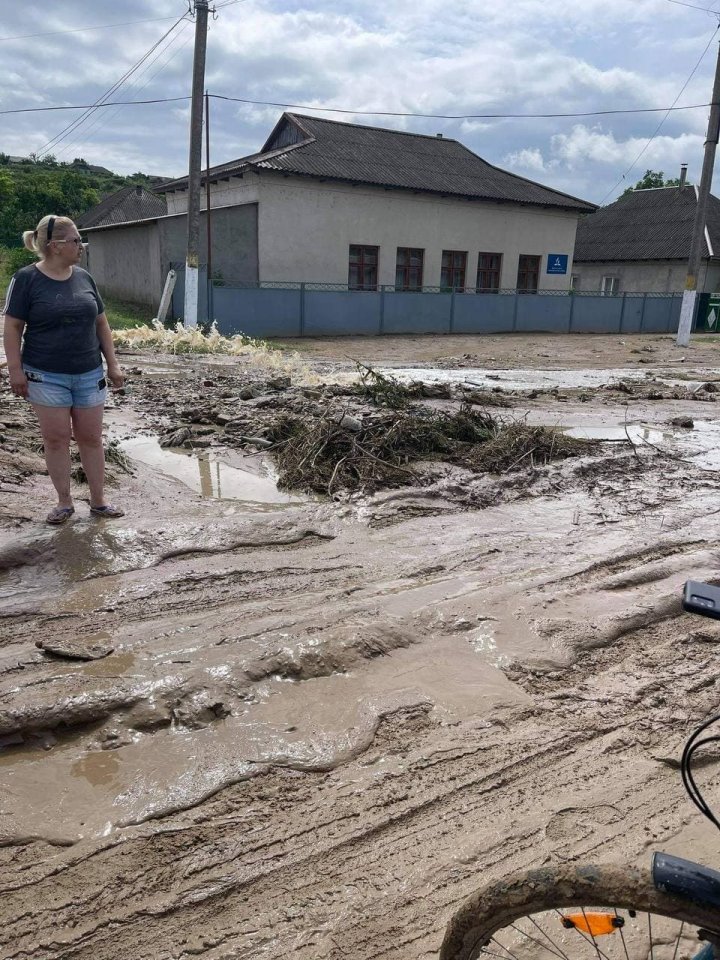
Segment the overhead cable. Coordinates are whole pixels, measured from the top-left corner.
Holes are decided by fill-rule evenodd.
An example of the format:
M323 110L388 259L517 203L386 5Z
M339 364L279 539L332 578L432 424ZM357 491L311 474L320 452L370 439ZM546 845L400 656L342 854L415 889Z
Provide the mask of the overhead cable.
M143 56L91 106L85 109L85 113L73 121L37 151L38 155L45 154L67 137L93 114L95 110L105 103L107 98L122 87L134 72L139 68L176 28L187 17L184 13Z
M209 93L210 98L226 101L262 106L273 106L292 109L365 116L383 116L428 119L464 120L479 119L523 119L578 118L596 116L686 111L711 107L711 103L704 103L681 106L604 110L600 111L561 113L508 113L451 115L365 110L353 110L338 108L244 99ZM191 96L122 101L109 101L86 104L23 108L0 110L0 115L20 114L72 110L99 109L104 107L166 103L191 100Z
M176 19L172 15L171 17L153 18L148 18L139 20L123 22L79 28L28 35L21 35L6 37L0 37L0 42L48 37L74 33L98 30L109 29L116 27L145 23L166 21Z
M670 114L673 110L682 109L675 106L687 87L710 47L720 28L719 24L707 44L701 55L674 101L646 144L635 158L632 163L602 200L600 206L604 205L606 201L623 182L652 143Z
M182 28L158 54L154 59L149 61L144 69L134 79L133 85L136 93L140 93L145 88L184 50L193 39L193 32L189 34L183 43L139 86L138 83L147 72L182 38L184 30L190 25L190 21L186 21ZM108 125L124 109L124 105L118 105L116 109L109 114L96 110L93 121L84 129L80 131L80 135L63 144L58 156L61 157L66 156L73 147L83 146L89 142L89 136L93 130L93 136Z

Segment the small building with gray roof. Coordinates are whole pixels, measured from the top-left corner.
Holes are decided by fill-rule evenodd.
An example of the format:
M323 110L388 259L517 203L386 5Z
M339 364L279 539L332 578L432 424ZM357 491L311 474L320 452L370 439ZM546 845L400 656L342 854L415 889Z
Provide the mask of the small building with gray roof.
M573 290L580 293L602 293L606 295L629 293L678 293L684 291L694 221L697 207L697 188L685 183L683 174L680 185L632 191L580 221L577 233L573 271ZM702 258L697 287L699 292L711 292L720 288L720 199L710 195L702 246Z

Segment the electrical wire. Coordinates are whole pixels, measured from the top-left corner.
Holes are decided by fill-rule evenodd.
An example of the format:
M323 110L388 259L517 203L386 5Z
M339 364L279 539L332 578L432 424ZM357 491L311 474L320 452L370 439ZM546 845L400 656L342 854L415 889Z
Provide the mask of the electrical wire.
M447 115L371 110L354 110L278 102L252 100L214 94L210 94L211 98L251 105L272 106L285 108L355 115L454 120L483 119L519 119L576 118L596 116L645 113L656 113L704 108L712 105L707 103L678 107L674 105L670 107L619 109L573 113L532 113Z
M47 37L88 31L108 29L115 27L145 23L166 21L174 19L172 15L171 17L153 18L102 25L80 28L27 35L22 35L7 37L0 37L0 42Z
M671 112L676 109L676 104L684 92L701 63L717 34L720 29L720 24L719 24L687 79L665 116L655 130L650 138L630 166L623 174L610 190L606 194L600 202L600 206L604 205L606 201L623 182L650 146L658 134Z
M718 11L708 8L697 6L693 4L688 3L683 0L668 0L668 2L690 8L718 15Z
M707 103L668 107L623 109L570 113L524 114L486 114L446 115L368 110L364 111L267 101L261 101L230 97L225 95L209 94L210 98L253 105L267 106L366 116L384 116L413 118L458 120L467 119L524 119L575 118L610 115L673 112L707 108L713 104ZM22 114L84 109L97 109L114 106L139 105L175 102L192 99L188 96L139 100L97 102L93 104L84 104L10 109L0 110L0 115Z
M134 87L137 94L144 89L184 50L193 38L192 32L186 39L184 43L172 53L144 83L138 87L137 83L160 58L170 50L172 46L182 38L182 32L191 24L187 20L182 28L172 39L145 68L135 79ZM80 136L66 143L58 154L59 157L66 156L73 147L78 145L83 146L90 141L89 134L93 131L97 132L107 126L123 109L125 105L120 105L109 115L100 111L96 111L95 118L82 132Z
M90 107L86 109L83 114L68 125L42 147L37 153L41 155L48 153L51 149L65 139L98 109L106 99L122 87L129 78L152 54L176 28L179 24L185 20L187 15L183 14L143 56Z
M190 95L169 98L160 98L130 101L110 101L102 103L90 104L56 106L32 108L13 109L0 111L0 115L18 114L22 114L42 112L53 112L69 110L87 109L94 107L101 108L122 105L140 105L186 101L191 99Z

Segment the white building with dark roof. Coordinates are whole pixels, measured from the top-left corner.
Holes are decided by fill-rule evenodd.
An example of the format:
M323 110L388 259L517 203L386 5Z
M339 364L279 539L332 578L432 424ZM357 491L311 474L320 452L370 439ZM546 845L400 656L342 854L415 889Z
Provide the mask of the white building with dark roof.
M209 169L213 232L212 271L231 281L342 284L354 289L375 290L385 285L402 290L452 289L469 292L493 292L504 289L568 291L578 218L595 210L594 205L507 172L488 163L455 140L284 113L259 153ZM187 177L155 187L167 202L167 216L133 224L89 228L92 271L102 286L114 293L115 268L134 238L143 234L140 260L162 274L169 266L169 259L183 260L182 233L172 222L187 219ZM159 274L146 289L162 291L162 278Z

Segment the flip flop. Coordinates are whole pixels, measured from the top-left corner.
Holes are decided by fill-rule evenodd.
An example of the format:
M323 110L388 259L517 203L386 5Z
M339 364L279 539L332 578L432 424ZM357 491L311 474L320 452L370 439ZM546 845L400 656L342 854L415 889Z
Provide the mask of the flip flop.
M46 518L46 523L53 525L60 525L66 522L75 512L74 507L61 507L57 506L50 511Z
M90 513L96 516L108 518L117 518L122 517L126 514L123 509L110 504L109 505L97 506L90 506Z

